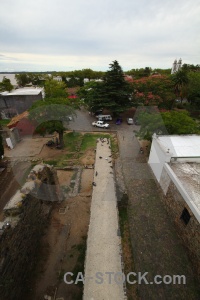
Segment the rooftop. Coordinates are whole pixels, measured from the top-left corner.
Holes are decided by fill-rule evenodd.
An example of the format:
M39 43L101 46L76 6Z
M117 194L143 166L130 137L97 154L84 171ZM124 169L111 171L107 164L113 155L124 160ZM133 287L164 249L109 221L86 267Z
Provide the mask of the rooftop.
M17 89L10 92L5 91L5 92L0 93L0 95L7 96L12 96L27 95L37 95L43 91L43 89L41 88L19 88L21 89Z
M171 135L169 136L157 136L155 137L157 141L161 148L164 148L165 151L170 153L172 157L200 157L200 135Z
M11 119L11 120L7 125L7 127L11 127L13 125L17 123L24 118L28 118L29 113L30 112L26 111L22 113L18 115L17 115Z
M200 164L198 163L173 163L169 165L171 167L173 171L181 182L185 190L190 197L191 201L195 206L200 214Z

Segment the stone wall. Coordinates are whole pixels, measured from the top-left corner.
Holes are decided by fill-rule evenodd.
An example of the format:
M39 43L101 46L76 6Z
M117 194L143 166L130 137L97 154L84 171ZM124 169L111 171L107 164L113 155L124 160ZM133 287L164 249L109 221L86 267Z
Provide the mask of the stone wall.
M29 109L35 101L40 100L42 100L42 93L37 94L39 95L10 95L4 96L0 95L0 113L1 111L5 111L5 112L11 108L17 112L19 114Z
M47 165L36 165L30 173L26 182L22 188L16 193L20 194L20 200L16 196L9 201L4 209L4 213L9 217L11 226L6 227L0 237L0 300L15 300L30 299L29 293L30 293L37 264L40 259L42 240L45 230L48 226L49 218L54 201L60 201L59 188L55 171L53 168ZM11 220L17 217L18 220L14 226ZM14 202L15 198L20 201Z
M190 258L193 263L194 267L200 280L200 225L198 221L187 204L184 200L173 182L171 180L166 196L163 196L163 200L166 206L168 212L175 224L179 235L183 241L186 248L187 248ZM181 218L182 213L185 207L190 215L190 219L187 226Z
M31 281L34 274L35 268L39 259L41 242L41 239L48 224L48 218L50 207L32 196L28 195L27 196L23 203L20 220L15 228L9 228L5 230L1 238L0 245L0 300L8 300L29 299L25 297L31 288Z

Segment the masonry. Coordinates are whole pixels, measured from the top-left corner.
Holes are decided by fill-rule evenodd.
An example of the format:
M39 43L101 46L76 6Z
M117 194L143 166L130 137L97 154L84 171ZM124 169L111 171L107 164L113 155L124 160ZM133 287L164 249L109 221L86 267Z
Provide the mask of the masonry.
M196 271L196 273L200 280L200 179L200 135L182 135L178 136L174 135L168 136L158 136L154 134L153 136L150 154L148 162L156 179L163 191L163 201L166 206L170 217L175 224L177 231L187 250L190 258L193 263L193 267Z
M43 99L42 98L42 89L19 89L10 93L4 92L0 94L0 111L2 118L10 118L25 111L29 109L35 101Z
M163 170L161 177L160 184L165 194L162 198L167 210L175 225L178 233L183 242L183 243L187 250L191 261L192 261L194 268L199 279L200 279L200 227L198 210L194 201L196 198L196 202L198 197L195 192L196 190L198 194L199 187L198 182L195 182L195 168L199 168L199 164L189 163L185 164L179 163L173 164L173 162L170 166L166 164ZM189 171L190 168L193 172L192 176ZM181 172L183 176L178 176Z
M5 215L9 216L9 219L11 226L4 228L3 233L1 229L0 244L0 300L8 300L29 299L29 294L32 286L32 282L38 261L41 257L41 252L42 238L48 226L50 214L53 207L53 203L61 200L59 196L59 191L56 174L53 168L47 165L36 165L30 173L27 181L24 185L9 202L4 209Z

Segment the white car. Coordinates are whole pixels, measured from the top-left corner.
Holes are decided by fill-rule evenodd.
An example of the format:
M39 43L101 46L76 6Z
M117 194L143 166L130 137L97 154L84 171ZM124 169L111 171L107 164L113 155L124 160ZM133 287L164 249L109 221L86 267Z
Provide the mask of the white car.
M108 129L109 128L109 124L107 123L102 122L104 121L96 121L91 124L95 127L98 127Z
M134 124L133 118L127 118L127 124L130 125Z

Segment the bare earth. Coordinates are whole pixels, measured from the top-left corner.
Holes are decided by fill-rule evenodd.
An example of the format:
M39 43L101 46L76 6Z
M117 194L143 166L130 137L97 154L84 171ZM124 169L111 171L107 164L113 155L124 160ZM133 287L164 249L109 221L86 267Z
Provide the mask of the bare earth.
M41 271L40 277L37 281L36 292L33 298L34 300L44 299L44 295L52 296L56 295L57 298L61 297L68 300L73 300L76 296L80 296L81 291L78 285L67 285L63 280L63 276L65 272L73 272L73 270L76 265L79 253L77 249L78 245L82 244L83 240L87 235L90 214L91 192L91 185L93 178L93 169L84 169L82 173L81 183L81 187L79 195L73 198L68 199L64 201L59 205L54 208L51 218L50 225L44 240L44 246L47 245L46 253L42 254L48 257L44 265L40 265ZM58 175L61 186L69 184L70 176L71 175L69 171L58 171Z

